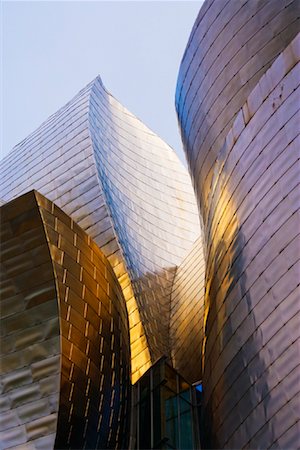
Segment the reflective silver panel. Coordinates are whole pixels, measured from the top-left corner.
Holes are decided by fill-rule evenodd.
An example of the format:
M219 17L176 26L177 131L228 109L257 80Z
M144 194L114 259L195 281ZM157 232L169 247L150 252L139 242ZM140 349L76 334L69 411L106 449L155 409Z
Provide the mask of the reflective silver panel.
M198 213L190 180L186 171L180 163L175 153L167 145L105 91L99 78L92 88L90 112L90 126L96 164L106 200L118 239L124 255L128 272L133 283L133 287L153 360L162 355L170 355L169 339L170 299L176 266L180 263L199 234Z
M0 164L0 190L5 202L34 187L60 207L94 239L110 262L121 285L126 300L130 326L132 369L132 381L136 381L155 359L164 354L170 357L169 333L172 284L177 267L189 251L200 232L197 207L190 179L187 172L172 149L128 111L107 92L99 76L71 101L52 116L32 134L17 146Z
M300 37L295 37L299 28L299 2L266 1L256 2L219 1L206 0L195 23L181 66L178 81L176 101L181 130L204 224L206 265L203 360L204 364L203 377L206 423L210 448L297 448L299 443L300 347L299 260L300 252L299 229L299 129L300 81L299 58Z

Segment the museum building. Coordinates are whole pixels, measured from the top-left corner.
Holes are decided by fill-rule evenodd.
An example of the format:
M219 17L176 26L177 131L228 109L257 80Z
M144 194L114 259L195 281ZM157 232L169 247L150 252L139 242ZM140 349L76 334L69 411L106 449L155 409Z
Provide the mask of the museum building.
M124 107L106 90L99 76L16 147L0 163L1 229L1 346L0 441L3 449L195 449L206 448L299 449L300 423L300 334L299 143L300 69L299 0L205 0L195 22L180 66L176 92L176 107L189 173L172 149Z

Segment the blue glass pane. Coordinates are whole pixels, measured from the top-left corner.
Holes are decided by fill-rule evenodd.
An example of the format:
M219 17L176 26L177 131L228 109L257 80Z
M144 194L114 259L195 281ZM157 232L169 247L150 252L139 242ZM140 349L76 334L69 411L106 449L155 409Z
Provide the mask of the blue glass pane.
M202 393L203 391L203 387L201 382L200 385L199 383L196 387L196 391L197 390Z

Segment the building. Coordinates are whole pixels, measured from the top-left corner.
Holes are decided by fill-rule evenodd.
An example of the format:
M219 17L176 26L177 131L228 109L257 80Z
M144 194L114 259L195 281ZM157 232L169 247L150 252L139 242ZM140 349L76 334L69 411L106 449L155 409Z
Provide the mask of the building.
M177 268L190 251L200 232L197 206L188 174L173 150L144 125L107 92L98 76L71 101L52 116L33 133L16 147L0 164L0 189L3 200L8 201L31 189L35 189L57 205L77 223L95 242L110 262L122 288L128 309L130 329L132 382L136 381L155 360L163 355L171 357L169 338L170 311L176 309L176 300L171 304L173 282ZM194 349L195 358L201 359L201 336L197 331L197 337L184 334L181 339L191 341L184 344ZM191 307L196 314L201 312L201 302L196 301ZM177 359L184 358L184 346L181 355L177 351ZM200 376L199 370L195 378Z
M195 387L191 385L176 371L168 363L165 357L162 357L152 365L150 369L144 374L133 387L133 408L135 420L132 432L134 445L129 448L142 449L197 449L201 448L200 436L201 434L201 406L202 402L201 385Z
M1 448L6 449L97 448L127 448L129 437L131 391L129 329L125 300L116 277L107 259L88 235L58 207L37 192L31 191L1 207L1 429L0 438Z
M299 86L300 79L299 60L299 1L264 1L206 0L193 27L180 68L176 96L176 106L184 145L203 223L204 247L206 270L204 313L203 377L205 427L207 434L206 445L210 448L269 448L292 449L299 448L300 425L299 420L300 391L299 294L299 256L300 252L299 229L299 107L300 103Z
M77 261L76 250L78 239L72 238L75 226L93 248L97 248L114 272L125 300L129 324L131 382L135 383L160 357L166 357L169 364L192 384L201 378L201 352L203 336L202 326L204 286L204 267L197 205L189 176L173 150L144 125L107 92L98 76L71 101L52 116L10 153L0 164L0 189L5 209L14 209L15 202L26 203L28 190L38 202L48 204L54 216L48 219L58 227L55 214L63 218L62 232L72 236L67 241L62 233L60 240L50 244L53 261L59 260L62 267L51 273L52 281L60 275L64 281L75 274L80 277L80 267L97 267L93 257ZM113 389L121 395L118 383L127 391L119 399L119 409L112 404L98 404L98 410L109 422L99 430L99 415L87 417L87 428L82 429L69 421L71 400L70 388L77 392L75 377L69 379L64 370L55 377L66 402L57 405L53 414L58 414L57 429L53 424L47 446L53 441L57 449L67 444L60 439L70 434L69 448L83 448L123 448L129 435L125 430L129 419L128 404L122 404L128 396L128 386L96 361L99 377L103 376L105 392L98 386L100 395L114 395L109 390ZM25 424L8 418L3 433L8 447L15 445L13 437L19 429L23 440L21 445L39 438L23 429ZM68 364L72 364L70 346L75 347L66 325L57 330L57 337L64 336L63 347L57 347L57 358L67 356ZM9 377L17 370L32 363L21 360L10 370L5 358L18 358L12 348L1 363ZM65 304L57 294L53 304L56 309L56 321L66 314ZM75 294L80 297L81 306L86 300L77 279ZM3 417L11 417L15 406L8 401ZM88 341L91 348L99 347L100 334ZM31 342L34 338L29 331L18 329L16 335L23 332ZM86 318L80 306L81 315L79 328L85 327ZM78 417L85 416L86 412L73 406ZM120 417L118 427L113 421L118 410ZM86 346L86 340L78 337L80 345ZM62 430L66 423L73 425L72 431L66 428ZM104 334L104 344L112 338ZM80 386L86 385L87 380L79 381ZM115 379L115 387L108 380ZM84 349L78 346L81 353L85 354ZM122 374L125 378L125 361ZM88 432L91 441L85 440ZM91 431L92 421L96 431ZM119 357L116 352L115 365Z
M99 76L0 161L2 266L1 293L1 428L5 448L158 448L299 449L300 411L299 197L300 49L299 21L300 3L296 0L206 0L198 15L180 66L176 95L178 119L192 180L172 150L107 92Z

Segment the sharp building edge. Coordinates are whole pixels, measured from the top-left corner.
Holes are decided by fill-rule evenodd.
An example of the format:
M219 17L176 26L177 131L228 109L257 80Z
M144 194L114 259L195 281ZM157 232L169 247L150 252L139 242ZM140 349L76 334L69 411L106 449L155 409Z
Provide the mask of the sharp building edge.
M206 441L207 448L269 448L294 449L299 447L300 365L299 316L299 256L300 252L299 229L299 140L300 70L299 1L264 1L206 0L196 20L180 67L176 96L176 107L184 145L203 223L204 245L206 268L204 312L203 379Z
M108 261L95 243L74 221L55 205L37 192L31 191L1 207L1 389L1 429L0 436L1 448L14 449L35 448L39 449L94 448L124 448L128 447L130 407L130 355L128 319L125 301L118 281Z
M13 149L0 165L0 191L4 201L8 201L31 189L36 189L60 207L95 241L111 264L121 286L126 302L129 316L132 366L132 379L134 383L150 366L151 362L163 355L171 357L169 331L172 286L177 265L182 261L200 232L197 207L189 176L174 151L117 101L104 87L101 78L97 77L71 101L53 115L32 134Z
M300 365L300 335L299 275L300 271L299 206L300 41L299 30L300 3L296 0L205 0L195 23L180 66L176 94L176 109L190 172L190 176L171 148L126 109L105 88L99 76L20 144L0 163L1 229L1 441L5 448L200 448L254 448L296 449L299 443Z
M98 175L101 183L106 203L125 262L147 339L152 362L163 355L170 356L169 330L171 294L175 270L191 247L200 231L197 206L189 175L174 151L107 92L99 78L97 78L90 97L89 120L91 137Z

